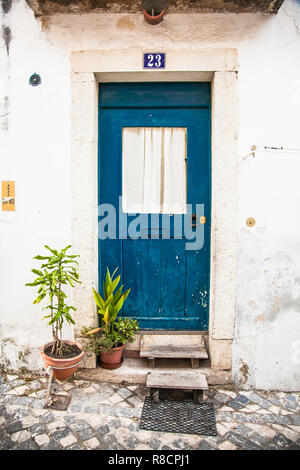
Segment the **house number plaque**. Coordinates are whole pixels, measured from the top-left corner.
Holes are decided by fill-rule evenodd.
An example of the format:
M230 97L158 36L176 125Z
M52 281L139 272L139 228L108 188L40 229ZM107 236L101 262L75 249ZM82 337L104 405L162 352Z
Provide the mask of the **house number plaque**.
M166 60L165 59L165 53L160 53L152 52L150 53L144 53L144 64L143 68L146 69L164 69L165 67Z

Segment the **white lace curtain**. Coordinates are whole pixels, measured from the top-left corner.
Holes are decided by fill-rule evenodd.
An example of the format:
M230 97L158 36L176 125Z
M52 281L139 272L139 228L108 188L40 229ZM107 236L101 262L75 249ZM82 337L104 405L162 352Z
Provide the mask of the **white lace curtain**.
M187 192L186 175L186 128L172 128L139 127L135 128L123 128L122 145L122 211L128 213L153 213L176 214L186 213Z

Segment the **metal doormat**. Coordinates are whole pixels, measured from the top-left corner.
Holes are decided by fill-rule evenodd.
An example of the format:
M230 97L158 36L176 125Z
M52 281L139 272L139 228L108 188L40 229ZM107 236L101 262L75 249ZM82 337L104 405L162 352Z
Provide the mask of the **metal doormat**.
M57 410L63 410L63 411L67 410L68 407L71 400L71 396L61 395L51 395L50 399L50 403L49 405L45 405L45 408L49 408Z
M158 403L150 400L150 397L146 397L145 399L139 426L140 429L153 431L207 435L216 436L217 434L214 408L212 403L194 403L191 401L177 401L165 400Z

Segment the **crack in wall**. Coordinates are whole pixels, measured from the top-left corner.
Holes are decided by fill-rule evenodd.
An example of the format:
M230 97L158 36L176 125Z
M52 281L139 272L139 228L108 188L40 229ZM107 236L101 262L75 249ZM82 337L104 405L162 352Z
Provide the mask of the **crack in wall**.
M3 131L8 131L9 125L8 117L10 113L9 112L9 100L8 96L5 96L2 101L2 103L0 100L0 106L2 109L3 114L0 114L0 117L2 121L2 125L1 126Z
M287 14L289 13L285 12L286 16L291 19L292 19L293 22L296 30L297 35L298 34L300 34L300 24L299 26L295 17L295 15L291 14Z

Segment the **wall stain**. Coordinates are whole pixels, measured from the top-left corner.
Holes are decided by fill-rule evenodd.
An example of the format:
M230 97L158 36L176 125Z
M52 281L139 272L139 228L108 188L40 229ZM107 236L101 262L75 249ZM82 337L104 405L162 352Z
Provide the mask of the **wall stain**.
M242 361L241 360L242 364L240 368L241 376L242 374L241 384L246 384L248 380L249 372L249 366Z
M6 338L2 338L2 342L4 346L8 343L9 344L13 344L11 345L17 346L17 345L13 338L8 337Z
M12 0L1 0L1 5L3 13L6 14L10 11L12 4Z
M248 300L248 304L250 308L255 309L256 307L256 302L252 300Z
M129 16L126 16L122 17L117 21L116 26L120 29L127 30L131 30L131 31L135 29L135 25L131 18Z
M27 363L27 357L30 353L30 349L28 348L27 348L23 350L18 352L18 357L19 361L21 361Z
M276 299L274 303L272 305L270 309L270 312L275 314L276 313L280 311L281 305L281 299L279 298L277 299Z
M256 316L256 320L262 322L263 324L266 320L266 313L264 312L260 314L261 315Z
M10 27L8 26L3 25L2 28L2 36L4 40L7 52L7 55L9 55L10 41L11 43L12 36Z

